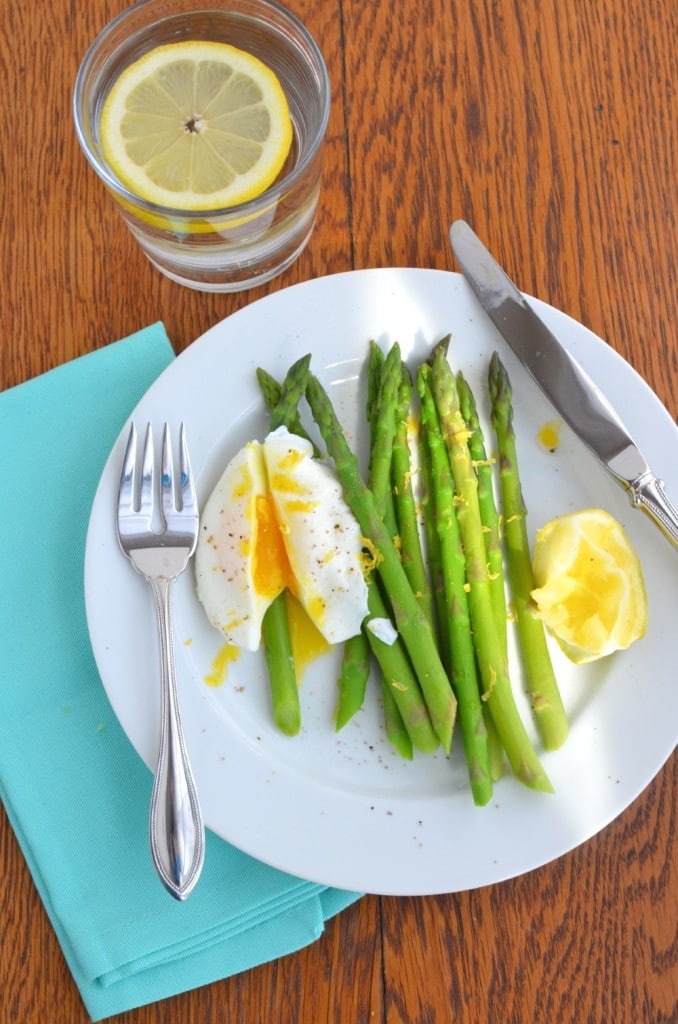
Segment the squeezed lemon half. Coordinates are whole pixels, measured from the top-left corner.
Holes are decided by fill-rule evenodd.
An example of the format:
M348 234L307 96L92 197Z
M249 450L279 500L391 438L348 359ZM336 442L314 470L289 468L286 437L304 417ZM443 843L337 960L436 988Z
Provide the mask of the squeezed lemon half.
M569 658L579 664L590 662L625 648L644 635L647 625L647 596L640 562L622 525L603 509L587 509L555 518L538 531L534 551L534 578L537 585L531 595L540 616Z
M276 180L291 148L293 130L286 96L275 73L255 56L224 43L205 41L185 41L158 46L127 67L113 84L102 109L100 131L103 156L120 181L137 196L158 205L199 212L237 205L261 194Z

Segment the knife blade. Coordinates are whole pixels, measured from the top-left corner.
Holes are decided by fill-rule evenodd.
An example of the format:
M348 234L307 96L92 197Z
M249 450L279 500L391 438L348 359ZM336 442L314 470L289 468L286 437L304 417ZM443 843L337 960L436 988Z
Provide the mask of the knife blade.
M462 272L481 305L509 346L565 422L608 471L628 492L633 506L644 511L674 545L678 548L678 511L667 496L663 482L654 475L647 461L614 408L594 381L551 331L466 222L457 220L450 227L451 246Z

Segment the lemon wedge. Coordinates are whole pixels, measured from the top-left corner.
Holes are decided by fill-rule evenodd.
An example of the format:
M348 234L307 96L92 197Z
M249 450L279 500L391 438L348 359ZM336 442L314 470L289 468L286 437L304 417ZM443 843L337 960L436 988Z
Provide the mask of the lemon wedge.
M590 662L626 648L644 635L647 624L647 596L640 562L622 525L603 509L587 509L555 518L538 531L535 544L533 569L536 586L531 595L539 615L570 659L579 664Z
M184 41L155 47L125 69L112 86L101 112L100 132L103 155L116 176L134 194L157 205L193 211L204 211L233 206L260 195L277 179L290 150L293 132L287 99L276 74L255 56L224 43L205 41Z

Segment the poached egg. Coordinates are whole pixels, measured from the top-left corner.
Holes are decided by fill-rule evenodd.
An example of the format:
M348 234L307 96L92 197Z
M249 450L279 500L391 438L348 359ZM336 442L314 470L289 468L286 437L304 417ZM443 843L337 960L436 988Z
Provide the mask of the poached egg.
M368 612L362 552L364 543L358 524L344 499L339 482L331 469L313 457L312 444L280 426L261 442L249 441L228 464L203 510L195 560L197 593L211 623L223 633L230 645L252 652L260 647L262 618L273 600L285 589L295 596L320 634L330 644L339 643L358 633Z

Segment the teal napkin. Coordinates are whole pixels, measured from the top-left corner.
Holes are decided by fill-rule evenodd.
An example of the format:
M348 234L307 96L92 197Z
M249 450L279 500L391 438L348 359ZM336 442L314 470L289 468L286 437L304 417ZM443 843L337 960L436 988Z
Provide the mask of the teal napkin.
M303 947L321 935L325 920L357 899L359 894L328 889L277 871L249 857L208 832L204 872L196 889L185 903L176 903L163 889L152 868L147 842L147 817L152 778L117 723L99 679L88 640L83 593L83 561L89 513L104 463L124 422L149 385L171 361L174 352L160 323L0 394L0 571L0 795L88 1012L93 1021L224 978Z

